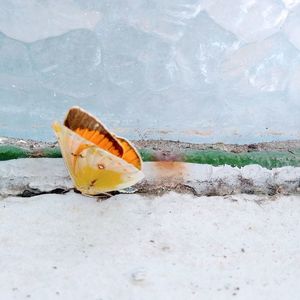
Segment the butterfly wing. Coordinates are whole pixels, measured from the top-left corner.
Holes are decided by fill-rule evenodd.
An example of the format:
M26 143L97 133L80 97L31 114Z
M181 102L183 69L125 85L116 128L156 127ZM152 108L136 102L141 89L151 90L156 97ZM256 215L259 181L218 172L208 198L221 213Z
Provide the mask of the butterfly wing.
M109 131L100 120L93 116L82 108L75 106L69 110L64 122L64 125L84 138L98 146L103 149L113 154L122 158L129 163L133 165L141 171L142 165L142 160L139 154L132 144L124 138L118 137Z
M53 127L58 139L64 159L75 187L83 193L93 195L116 190L125 189L135 184L144 177L143 173L133 165L118 157L100 148L93 143L85 139L68 128L58 123L54 123Z
M141 170L142 166L142 161L141 157L138 152L131 143L124 138L118 137L115 138L121 143L124 151L122 158L130 164L134 165L137 169Z
M107 128L103 125L101 121L90 114L81 108L76 106L74 106L69 110L64 122L64 125L71 130L77 133L77 134L101 148L119 157L122 157L124 152L123 148L121 144Z

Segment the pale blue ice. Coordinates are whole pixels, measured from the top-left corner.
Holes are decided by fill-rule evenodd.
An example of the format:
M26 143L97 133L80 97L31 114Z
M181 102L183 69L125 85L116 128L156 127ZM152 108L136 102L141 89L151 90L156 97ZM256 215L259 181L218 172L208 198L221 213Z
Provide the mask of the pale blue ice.
M47 0L1 0L0 8L0 135L41 140L55 140L50 124L55 120L61 120L70 106L79 105L96 115L119 135L137 139L157 138L197 142L216 142L247 143L300 138L300 0L135 0Z

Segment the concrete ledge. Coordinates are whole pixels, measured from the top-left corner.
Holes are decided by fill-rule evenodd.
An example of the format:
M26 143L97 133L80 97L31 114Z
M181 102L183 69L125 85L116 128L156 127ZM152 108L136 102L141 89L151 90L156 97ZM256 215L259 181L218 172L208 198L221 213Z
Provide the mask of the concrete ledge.
M149 162L144 164L145 179L140 183L135 186L137 192L151 194L160 194L166 191L174 190L180 192L188 192L198 196L205 195L225 195L241 193L274 195L277 194L294 194L300 192L300 168L292 167L287 167L277 168L270 170L257 165L251 165L241 168L226 166L214 167L210 165L206 165L178 162ZM29 196L44 193L59 193L70 190L73 186L62 159L58 158L28 158L0 162L0 195L3 197L10 195L18 195Z

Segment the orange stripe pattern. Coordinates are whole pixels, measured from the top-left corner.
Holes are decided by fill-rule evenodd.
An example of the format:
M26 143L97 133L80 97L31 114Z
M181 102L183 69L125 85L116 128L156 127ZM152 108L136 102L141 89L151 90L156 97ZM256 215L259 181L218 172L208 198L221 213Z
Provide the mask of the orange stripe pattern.
M131 164L141 171L142 165L142 160L135 148L125 139L116 136L107 129L99 120L82 109L78 107L72 107L69 111L66 117L64 124L65 126L83 138L91 142L96 145L100 148L110 153L123 159L130 164ZM86 149L86 145L81 145L74 154L74 161L76 162L78 157L82 151Z
M126 140L122 138L118 137L116 137L121 144L123 148L124 152L122 158L129 163L133 165L138 169L141 170L142 161L140 156L139 156L137 152L130 143Z
M86 129L77 128L76 130L75 128L75 133L79 134L82 137L88 140L98 146L102 149L107 151L117 156L120 156L120 151L114 147L114 146L113 142L109 140L109 137L104 134L97 132L99 131Z

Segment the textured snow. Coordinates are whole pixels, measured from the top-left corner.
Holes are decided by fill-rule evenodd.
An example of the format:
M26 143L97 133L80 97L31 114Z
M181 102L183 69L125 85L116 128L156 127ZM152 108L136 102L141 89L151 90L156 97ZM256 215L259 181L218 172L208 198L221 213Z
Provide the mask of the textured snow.
M300 211L299 196L282 196L275 199L259 196L239 195L224 197L196 197L172 193L159 197L151 197L132 195L119 195L102 202L72 192L65 195L43 195L31 198L20 198L10 197L0 202L0 238L1 242L0 253L0 298L5 300L16 299L95 299L122 300L156 299L160 300L171 299L259 299L297 299L300 292L299 279L300 273L299 250Z
M0 6L0 96L0 123L1 135L40 139L54 139L50 126L53 119L61 119L70 105L80 105L96 114L119 134L134 138L165 138L199 142L233 142L242 143L299 138L300 118L299 85L300 55L300 1L296 0L168 0L156 1L136 0L132 1L86 0L49 1L27 0L2 0Z

